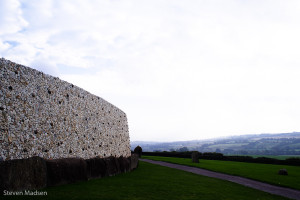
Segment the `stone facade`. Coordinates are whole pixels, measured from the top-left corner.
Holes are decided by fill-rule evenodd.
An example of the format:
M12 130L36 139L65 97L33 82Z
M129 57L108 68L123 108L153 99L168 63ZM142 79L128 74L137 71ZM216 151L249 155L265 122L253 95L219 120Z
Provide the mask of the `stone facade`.
M121 110L103 99L92 94L74 85L55 77L50 76L41 72L12 62L1 58L0 61L0 160L20 159L38 156L47 159L67 158L72 157L87 159L97 157L104 158L112 156L117 157L127 157L131 156L128 126L126 114Z

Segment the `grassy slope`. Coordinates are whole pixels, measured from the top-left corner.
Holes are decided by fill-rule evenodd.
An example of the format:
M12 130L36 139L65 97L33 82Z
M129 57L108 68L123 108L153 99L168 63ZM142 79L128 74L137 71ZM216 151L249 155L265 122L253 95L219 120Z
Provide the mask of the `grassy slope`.
M177 158L168 157L146 156L142 157L154 160L160 160L180 164L197 167L210 170L224 173L234 175L245 177L252 179L261 181L276 185L288 187L293 188L300 190L300 167L294 166L279 165L263 164L251 163L237 162L227 161L205 160L200 160L200 163L192 163L191 159ZM283 168L287 169L289 174L288 176L282 176L277 174L279 169Z
M255 199L285 199L285 198L269 194L229 182L220 180L197 175L191 173L150 164L148 163L140 162L139 168L133 172L112 177L107 177L102 179L90 180L90 181L54 187L50 187L43 190L48 192L48 196L41 196L37 197L31 196L20 196L9 198L5 197L5 199L68 199L92 199L111 200L115 199L126 200L141 200L145 199L154 200L159 199L163 200L168 199L176 200L201 199L209 200L236 199L250 200Z

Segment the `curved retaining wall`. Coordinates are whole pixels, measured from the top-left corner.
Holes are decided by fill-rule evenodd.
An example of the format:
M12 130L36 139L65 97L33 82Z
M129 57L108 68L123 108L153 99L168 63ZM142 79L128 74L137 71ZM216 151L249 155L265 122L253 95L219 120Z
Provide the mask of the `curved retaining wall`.
M121 110L103 99L92 94L74 85L43 73L39 71L23 66L1 58L0 65L0 160L6 160L27 158L37 156L48 159L52 159L73 157L87 159L97 157L104 158L112 156L115 157L129 157L131 154L128 126L126 114Z
M38 157L33 157L26 159L19 159L0 162L0 196L4 194L5 191L18 191L38 189L46 187L71 183L79 181L85 181L90 179L99 178L116 175L122 173L128 172L138 167L138 154L132 154L132 156L128 158L121 157L117 158L116 157L100 158L98 157L89 159L75 158L51 159L45 159Z

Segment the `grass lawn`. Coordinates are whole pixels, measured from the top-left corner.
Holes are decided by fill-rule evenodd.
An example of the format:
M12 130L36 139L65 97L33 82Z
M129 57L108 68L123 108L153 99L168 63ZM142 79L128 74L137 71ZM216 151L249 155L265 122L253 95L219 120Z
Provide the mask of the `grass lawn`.
M267 164L263 164L240 162L227 161L207 160L200 160L200 163L192 163L191 159L181 158L168 157L148 156L142 156L144 158L169 162L179 164L197 167L223 173L245 177L256 180L269 183L275 185L283 186L285 187L294 188L300 190L300 167L298 166L275 165ZM278 170L283 168L287 169L289 175L287 176L278 175Z
M140 162L139 168L132 172L115 176L98 179L66 185L46 188L40 191L47 191L48 195L46 196L5 196L4 199L63 199L65 200L78 199L82 200L87 199L112 200L157 200L159 199L164 200L168 199L173 200L204 199L206 200L239 199L247 200L260 199L268 200L287 199L285 198L273 195L229 182L220 180L197 175L179 170L169 168L142 162Z

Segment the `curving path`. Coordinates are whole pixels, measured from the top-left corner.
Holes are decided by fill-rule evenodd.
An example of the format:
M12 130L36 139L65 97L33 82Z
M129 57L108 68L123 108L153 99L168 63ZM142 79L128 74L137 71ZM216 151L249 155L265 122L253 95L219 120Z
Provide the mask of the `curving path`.
M199 168L186 166L177 164L169 163L161 161L157 161L145 159L140 159L140 161L142 161L167 167L173 168L201 175L229 181L243 185L249 187L266 192L277 195L293 199L300 200L300 191L298 190L292 189L276 186L245 178L237 176L229 175L221 173L211 171Z

